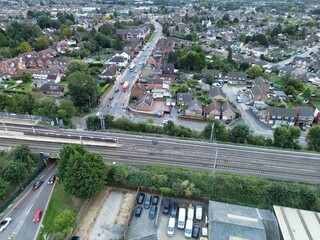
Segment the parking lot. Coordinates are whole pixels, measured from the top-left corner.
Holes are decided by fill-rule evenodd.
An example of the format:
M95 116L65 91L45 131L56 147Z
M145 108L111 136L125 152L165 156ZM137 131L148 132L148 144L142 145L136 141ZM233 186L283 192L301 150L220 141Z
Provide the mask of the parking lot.
M180 240L186 239L184 230L180 230L177 228L178 218L179 215L177 215L174 231L173 237L168 237L167 230L170 214L171 208L168 215L162 214L163 208L163 203L165 200L169 200L171 204L174 202L178 203L179 208L186 208L187 212L190 204L195 208L197 204L201 205L203 209L202 215L202 219L203 220L199 221L194 218L193 225L196 224L200 226L200 229L206 226L205 220L208 212L208 207L206 203L198 202L189 200L168 198L160 198L160 199L157 205L157 214L155 219L149 219L149 213L151 208L145 209L144 204L136 204L135 208L140 206L142 209L141 216L137 217L134 215L131 221L127 239L146 239L150 240L154 239L169 240L169 239ZM145 193L145 195L153 195L151 194ZM200 230L199 239L201 235L201 231Z

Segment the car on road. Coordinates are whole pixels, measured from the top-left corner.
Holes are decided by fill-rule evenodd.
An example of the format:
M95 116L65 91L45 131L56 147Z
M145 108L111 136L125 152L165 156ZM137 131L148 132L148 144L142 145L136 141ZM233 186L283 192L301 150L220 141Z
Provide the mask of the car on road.
M201 221L202 220L203 210L202 206L200 205L196 205L195 214L195 219Z
M159 200L159 196L154 196L152 200L152 205L157 205Z
M33 222L39 222L42 216L42 210L37 210L35 213L33 220Z
M157 206L152 206L149 213L149 217L150 219L154 219L156 216L157 210Z
M120 84L123 85L124 83L124 81L121 81Z
M55 175L53 175L49 178L48 183L48 185L52 185L55 181L56 179Z
M74 236L69 240L86 240L86 238L78 236Z
M137 204L143 204L145 196L145 194L144 193L140 193L138 197L137 198Z
M110 98L109 96L109 101L112 101L114 97L112 95Z
M42 184L44 181L42 180L38 180L33 184L33 188L34 190L39 188Z
M163 123L164 125L168 123L168 120L164 120Z
M135 217L140 217L143 209L141 206L137 206L135 210Z
M199 238L200 228L200 226L196 224L193 226L192 237L193 238Z
M119 89L117 89L116 88L115 93L119 92Z
M171 209L170 216L174 218L177 218L178 214L178 204L175 202L173 202Z
M4 220L0 222L0 232L1 232L9 225L12 220L12 218L5 218Z
M151 204L152 198L152 196L150 195L146 195L145 201L144 204L144 208L148 209L148 207L149 209Z

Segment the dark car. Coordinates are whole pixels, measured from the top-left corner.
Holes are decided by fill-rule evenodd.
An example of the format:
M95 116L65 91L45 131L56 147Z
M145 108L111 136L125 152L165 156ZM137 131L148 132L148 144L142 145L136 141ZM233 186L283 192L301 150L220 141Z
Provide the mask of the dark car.
M169 214L170 210L170 200L167 199L163 201L163 209L162 213L166 215Z
M112 101L114 97L112 95L110 98L109 96L109 101Z
M43 180L40 180L36 181L33 185L33 189L38 189L44 181Z
M152 205L157 205L159 200L159 196L154 196L152 200Z
M87 239L79 236L74 236L70 239L73 240L85 240Z
M139 207L136 207L135 212L135 217L140 217L142 212L142 208L143 209L141 206L137 206Z
M150 195L146 195L145 201L144 204L144 208L148 209L148 207L149 209L151 204L152 198L152 196Z
M50 185L51 185L55 182L56 178L55 175L53 175L49 178L48 183Z
M170 216L174 218L177 218L178 212L178 204L175 202L173 202L171 209Z
M140 193L138 197L137 198L137 204L143 204L145 196L145 194L144 193Z
M157 210L157 206L152 206L149 213L149 217L150 219L154 219L156 216Z
M192 234L192 238L199 238L200 228L200 226L196 224L195 224L193 228Z
M116 88L115 93L119 92L119 89L117 89Z

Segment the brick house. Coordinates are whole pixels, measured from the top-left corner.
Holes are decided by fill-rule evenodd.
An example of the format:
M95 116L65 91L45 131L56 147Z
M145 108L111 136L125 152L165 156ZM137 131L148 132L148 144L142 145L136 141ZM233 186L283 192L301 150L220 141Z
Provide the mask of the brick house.
M213 117L215 119L220 119L221 117L221 104L217 101L213 100L209 105L207 105L204 111L206 116L209 117Z
M247 82L247 74L243 72L232 72L228 73L228 81L231 83L246 84Z
M222 75L220 71L218 70L207 69L203 69L202 72L202 76L203 78L207 78L208 75L212 76L212 78L216 81L222 80Z
M309 126L313 123L314 119L314 112L313 108L309 107L303 107L299 106L295 108L297 116L296 120L296 124L299 125Z
M219 100L224 101L226 100L226 96L222 89L223 88L217 87L212 87L210 90L209 97L213 100Z
M131 91L131 97L136 97L134 98L140 99L145 95L146 87L145 89L144 85L140 84L136 84L136 86L135 84Z
M192 94L190 93L178 93L177 96L177 105L186 106L188 106L190 102L192 99Z
M143 111L148 111L152 110L153 102L154 101L152 96L150 95L145 95L138 101L137 102L135 108L136 110Z
M266 102L268 100L268 96L266 92L258 85L254 86L254 87L250 89L251 99L255 102L257 101L262 102Z
M258 78L252 80L253 84L256 86L260 86L260 87L263 91L268 92L270 89L270 84L265 81L262 77L258 77Z
M267 107L266 112L266 123L273 126L278 126L282 125L293 126L296 122L297 115L296 114L296 110L291 108L270 107L269 107Z
M57 84L53 82L49 82L44 84L39 88L34 88L33 87L32 92L40 92L44 94L55 96L61 96L63 95L65 90L65 86L63 85Z
M185 115L188 116L202 116L203 109L202 108L202 103L201 101L197 99L194 99L190 101L186 110Z
M150 78L148 79L147 80L147 90L158 89L163 89L163 79L157 78Z
M226 102L224 102L221 106L221 110L222 120L230 120L235 119L236 115L236 113L239 111L233 107L227 100Z

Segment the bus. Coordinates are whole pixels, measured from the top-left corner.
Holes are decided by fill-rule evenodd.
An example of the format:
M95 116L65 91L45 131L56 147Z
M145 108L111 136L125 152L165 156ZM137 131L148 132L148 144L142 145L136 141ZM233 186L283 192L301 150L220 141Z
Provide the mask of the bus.
M129 68L130 71L132 72L134 70L135 66L135 65L136 64L132 63Z

